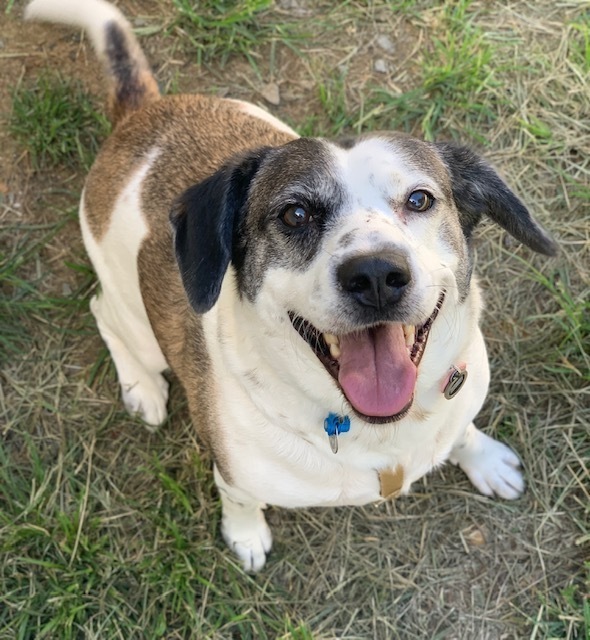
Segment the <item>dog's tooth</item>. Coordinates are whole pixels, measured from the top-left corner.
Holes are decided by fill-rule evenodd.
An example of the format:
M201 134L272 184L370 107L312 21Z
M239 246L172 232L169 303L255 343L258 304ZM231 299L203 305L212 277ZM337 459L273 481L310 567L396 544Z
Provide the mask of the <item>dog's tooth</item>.
M412 348L415 342L415 326L411 325L405 325L404 323L403 328L406 346L410 349Z
M332 343L329 344L330 352L331 356L335 359L337 360L340 358L341 354L341 350L338 344Z
M323 335L325 342L329 345L334 345L338 346L339 344L339 339L336 335L328 333L324 333Z

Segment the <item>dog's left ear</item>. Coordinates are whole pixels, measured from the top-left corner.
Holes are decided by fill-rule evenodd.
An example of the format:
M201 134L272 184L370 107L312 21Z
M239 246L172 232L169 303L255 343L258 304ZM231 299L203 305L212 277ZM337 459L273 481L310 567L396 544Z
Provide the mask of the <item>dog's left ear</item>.
M219 297L224 276L231 260L236 232L245 213L250 186L267 150L262 148L224 166L206 180L191 187L180 196L173 205L170 218L174 231L175 252L183 284L192 307L200 314L210 310Z
M532 217L525 206L503 181L494 170L475 153L468 148L447 143L435 143L435 146L451 174L453 196L460 215L461 222L465 236L469 239L473 230L484 214L490 218L518 240L536 252L551 256L556 255L559 246Z

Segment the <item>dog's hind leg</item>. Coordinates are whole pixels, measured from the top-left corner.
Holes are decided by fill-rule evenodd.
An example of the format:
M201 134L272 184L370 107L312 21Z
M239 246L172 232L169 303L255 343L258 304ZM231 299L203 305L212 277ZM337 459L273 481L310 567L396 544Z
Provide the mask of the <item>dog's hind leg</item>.
M167 366L149 324L134 322L132 317L127 316L124 322L120 322L117 313L113 313L113 306L108 293L103 290L100 296L93 296L90 306L100 333L109 350L116 368L125 407L131 415L138 415L149 428L155 428L165 421L167 415L166 406L168 398L168 383L161 373Z
M520 467L520 461L514 452L507 446L486 435L477 429L474 424L470 422L463 436L453 447L449 460L461 467L475 487L484 495L497 496L507 499L516 499L521 495L524 489L524 482Z
M85 246L100 281L102 292L91 300L91 310L95 317L100 333L108 348L114 361L122 391L123 402L131 415L138 415L148 427L155 428L166 419L166 407L168 396L168 383L161 374L168 366L149 321L140 290L137 262L137 256L147 229L140 212L139 195L141 180L149 168L149 160L137 172L119 198L112 214L108 228L98 242L89 224L83 196L80 208L80 223Z
M222 523L221 528L223 537L228 547L234 551L241 561L245 572L256 572L262 569L266 561L266 557L272 546L272 536L263 512L264 505L254 500L243 491L226 483L216 465L214 471L214 477L222 500Z

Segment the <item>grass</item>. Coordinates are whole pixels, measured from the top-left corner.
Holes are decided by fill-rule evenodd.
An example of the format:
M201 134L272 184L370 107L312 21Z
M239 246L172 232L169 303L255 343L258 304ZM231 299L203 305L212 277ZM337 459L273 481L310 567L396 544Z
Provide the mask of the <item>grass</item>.
M322 135L339 135L347 129L357 133L378 128L400 130L421 134L426 140L433 140L441 136L447 137L468 138L481 144L486 143L483 134L498 116L498 108L490 93L497 84L494 78L493 49L484 32L475 22L476 14L471 11L472 0L441 3L424 17L419 14L417 2L404 2L394 9L414 16L420 22L425 22L436 36L432 37L428 47L415 63L413 52L408 55L413 64L411 86L405 91L393 91L382 86L369 86L368 99L356 106L348 102L346 91L346 72L341 70L318 80L318 95L324 118L311 117L300 129L303 133L320 130Z
M549 318L554 328L557 327L561 330L555 332L554 339L554 361L546 364L550 371L576 375L586 382L590 382L590 351L587 346L590 342L590 290L586 289L578 294L574 294L574 289L568 281L568 273L556 274L553 281L538 271L533 271L533 278L541 283L552 295L559 308L557 313L552 314Z
M482 225L478 235L478 270L488 303L483 322L492 364L492 388L478 424L516 448L526 468L527 492L518 503L501 503L476 495L460 471L447 466L416 484L413 494L392 504L354 509L268 510L276 545L264 572L254 577L243 574L219 537L219 505L207 455L195 438L181 390L172 379L171 416L159 433L149 434L121 408L114 368L96 332L87 304L96 286L76 228L75 209L85 172L106 129L88 89L74 78L93 79L85 44L50 28L22 24L13 9L0 26L4 71L10 79L0 91L12 114L0 134L5 158L0 196L0 639L280 638L284 640L478 638L587 640L590 636L589 351L590 234L589 13L579 2L517 2L381 0L271 4L262 0L192 3L160 0L151 15L138 15L142 41L163 85L183 90L212 90L263 104L259 85L271 80L279 83L281 102L272 112L307 134L346 135L389 126L432 137L455 138L482 148L537 216L560 239L561 255L552 261L525 251L491 225ZM70 71L62 77L43 72L67 61ZM376 38L388 35L394 46L383 49ZM137 4L121 2L120 7L132 16ZM387 73L375 72L375 59L384 60Z
M59 222L48 225L18 225L18 243L6 250L0 249L0 280L3 294L0 298L0 352L4 356L18 357L31 346L31 335L21 323L22 316L33 315L45 322L57 322L56 329L63 318L77 311L88 310L83 298L94 282L94 274L86 264L65 263L66 267L79 275L76 285L76 290L66 297L42 294L42 278L33 275L32 264L40 259L39 255L42 248L62 232L65 226L74 219L74 211L65 213ZM8 227L7 231L17 231L14 227Z
M59 75L52 72L40 76L36 81L34 86L19 85L13 94L11 119L9 123L9 131L28 152L32 166L38 171L64 164L70 166L81 164L85 171L89 169L101 141L108 132L107 120L94 106L92 101L80 84L62 79Z
M185 38L185 44L189 46L192 55L196 54L198 64L214 60L223 67L230 55L242 55L256 68L256 62L253 50L269 42L280 40L284 43L293 39L292 25L264 20L272 4L272 0L217 0L204 3L193 0L173 0L173 4L177 11L177 17L173 24Z
M455 130L477 139L483 122L488 122L497 116L495 108L488 98L488 90L494 83L493 50L483 31L475 22L475 14L471 11L473 0L460 0L452 3L440 3L439 8L430 12L428 28L435 34L416 66L416 76L413 80L413 87L399 94L375 87L371 101L373 108L378 108L380 124L388 128L412 131L418 127L424 139L433 140L443 133L449 134L449 118L460 118Z

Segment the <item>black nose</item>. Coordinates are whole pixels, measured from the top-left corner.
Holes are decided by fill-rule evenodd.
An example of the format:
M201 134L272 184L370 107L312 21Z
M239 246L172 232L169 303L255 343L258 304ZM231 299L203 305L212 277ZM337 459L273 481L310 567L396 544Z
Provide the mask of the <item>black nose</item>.
M351 295L357 302L364 306L382 310L398 303L411 279L411 274L406 257L401 254L390 252L384 252L378 254L366 255L353 258L343 263L337 270L337 278L344 291Z

